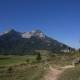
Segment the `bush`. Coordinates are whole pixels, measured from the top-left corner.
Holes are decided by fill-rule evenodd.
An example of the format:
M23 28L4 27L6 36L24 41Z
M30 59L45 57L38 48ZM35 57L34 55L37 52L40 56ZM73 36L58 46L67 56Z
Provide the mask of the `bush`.
M13 68L11 66L8 68L8 72L11 73L13 72Z
M29 63L31 61L28 59L26 59L26 62Z

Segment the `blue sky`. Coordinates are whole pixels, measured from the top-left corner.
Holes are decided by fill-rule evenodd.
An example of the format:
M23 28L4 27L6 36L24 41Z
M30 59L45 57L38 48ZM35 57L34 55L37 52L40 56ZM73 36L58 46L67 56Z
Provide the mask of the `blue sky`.
M0 32L2 32L6 30L11 27L17 30L18 31L30 31L34 29L39 29L41 30L46 34L51 37L69 45L73 47L78 48L80 47L80 0L0 0Z

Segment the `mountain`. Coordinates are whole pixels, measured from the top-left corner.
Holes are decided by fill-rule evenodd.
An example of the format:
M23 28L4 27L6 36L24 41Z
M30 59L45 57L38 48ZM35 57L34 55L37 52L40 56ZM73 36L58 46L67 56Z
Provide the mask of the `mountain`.
M45 35L42 31L38 30L34 30L30 32L17 32L16 30L12 29L6 32L0 33L0 54L27 54L27 51L40 50L49 50L54 52L67 51L72 50L72 48L62 43L60 43L60 42Z

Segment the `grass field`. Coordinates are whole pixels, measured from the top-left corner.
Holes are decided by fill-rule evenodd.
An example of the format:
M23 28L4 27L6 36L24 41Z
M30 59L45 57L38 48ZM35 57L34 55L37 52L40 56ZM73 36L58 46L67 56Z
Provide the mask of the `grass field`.
M31 55L19 56L15 55L17 56L10 56L12 55L6 56L0 56L0 80L41 80L45 73L48 68L48 65L52 65L54 67L55 65L60 66L70 65L72 63L72 59L70 58L73 58L71 54L71 56L69 55L70 56L66 55L61 55L51 56L45 54L41 56L43 57L42 58L41 62L37 62L36 59L36 55ZM69 69L64 71L60 77L59 80L80 80L79 73L80 75L80 67L76 67L75 69Z
M26 62L27 59L31 60L29 61L34 61L35 60L35 56L0 56L0 67L2 65L6 66L7 65L13 65L22 63Z
M13 71L8 71L8 69L4 69L2 70L1 68L0 73L0 80L39 80L41 77L43 72L43 68L40 68L40 66L30 66L32 67L22 66L23 67L19 66L21 67L18 66L17 68L13 67L12 70Z
M32 55L28 56L0 56L0 80L39 80L41 78L42 74L43 72L44 74L44 68L42 64L40 63L35 63L35 56L30 56ZM29 59L30 60L27 64L26 60Z

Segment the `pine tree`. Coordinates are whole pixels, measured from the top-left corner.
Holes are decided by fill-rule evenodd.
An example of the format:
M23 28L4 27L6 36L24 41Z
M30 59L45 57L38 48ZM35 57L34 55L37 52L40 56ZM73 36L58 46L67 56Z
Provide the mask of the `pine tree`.
M41 61L42 57L41 59L41 55L38 51L37 54L36 60L38 61Z

